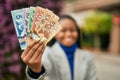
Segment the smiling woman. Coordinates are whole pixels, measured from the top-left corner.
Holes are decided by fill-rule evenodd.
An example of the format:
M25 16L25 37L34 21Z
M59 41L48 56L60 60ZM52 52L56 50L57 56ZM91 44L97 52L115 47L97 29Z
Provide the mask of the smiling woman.
M62 42L60 43L68 47L72 46L77 40L78 39L78 35L79 31L78 33L77 30L76 26L73 21L67 18L64 18L60 20L60 23L63 28L55 37L56 40L60 42Z
M80 29L77 24L76 22L71 16L67 15L61 15L60 18L60 22L63 28L62 29L55 37L55 38L52 39L48 44L48 46L52 46L56 41L57 38L57 41L62 40L62 43L65 44L67 45L65 46L69 46L75 42L76 42L79 48L81 47L81 41L80 43L81 38L80 33ZM70 42L71 40L70 44L69 45L69 40ZM63 39L67 39L64 41ZM65 37L68 36L68 38ZM68 40L67 42L66 40L67 40ZM71 36L72 35L74 36ZM59 37L60 36L62 37Z
M29 79L42 80L43 78L46 80L97 80L96 68L95 67L93 59L90 53L90 52L82 50L78 47L80 47L80 32L75 21L71 16L67 15L64 15L60 16L60 23L63 28L60 32L59 31L55 37L55 41L54 44L50 47L45 47L45 42L38 41L34 41L34 39L29 46L25 49L21 56L21 57L23 61L27 66L26 70L26 74Z

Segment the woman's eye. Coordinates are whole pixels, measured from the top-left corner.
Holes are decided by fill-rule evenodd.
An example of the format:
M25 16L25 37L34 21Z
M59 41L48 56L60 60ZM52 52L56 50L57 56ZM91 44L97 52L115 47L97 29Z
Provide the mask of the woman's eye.
M78 30L75 29L70 29L70 32L74 32Z
M63 29L62 28L61 32L65 32L67 30Z

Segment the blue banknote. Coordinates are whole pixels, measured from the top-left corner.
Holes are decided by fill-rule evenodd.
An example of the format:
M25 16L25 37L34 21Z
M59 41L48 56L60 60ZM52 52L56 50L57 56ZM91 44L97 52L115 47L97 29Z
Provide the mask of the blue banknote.
M24 14L22 9L17 9L19 10L15 10L11 11L12 16L14 24L14 25L17 35L21 49L24 50L26 47L26 43L25 38L26 36L25 29L26 31L24 23L24 18L23 14Z

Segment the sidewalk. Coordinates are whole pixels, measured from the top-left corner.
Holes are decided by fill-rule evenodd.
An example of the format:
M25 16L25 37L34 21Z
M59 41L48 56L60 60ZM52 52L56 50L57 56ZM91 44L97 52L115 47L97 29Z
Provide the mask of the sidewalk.
M97 69L99 80L120 80L120 55L118 56L114 56L107 54L104 53L98 54L98 52L93 52L93 57L94 55L95 62Z

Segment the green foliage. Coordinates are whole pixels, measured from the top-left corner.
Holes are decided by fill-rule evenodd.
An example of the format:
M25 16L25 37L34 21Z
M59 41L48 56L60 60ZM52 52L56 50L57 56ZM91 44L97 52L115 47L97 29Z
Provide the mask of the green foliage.
M111 16L111 15L107 13L96 11L95 11L92 13L93 14L85 18L85 22L83 27L83 31L86 33L93 33L102 34L109 33L111 29L112 24L111 19L112 21Z

